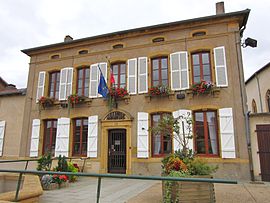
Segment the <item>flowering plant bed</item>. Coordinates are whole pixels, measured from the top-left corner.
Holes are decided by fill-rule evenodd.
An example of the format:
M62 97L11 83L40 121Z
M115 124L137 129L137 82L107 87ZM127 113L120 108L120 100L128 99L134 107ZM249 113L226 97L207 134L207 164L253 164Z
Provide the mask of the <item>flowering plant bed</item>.
M38 104L44 108L45 110L46 107L50 107L53 106L54 102L54 99L47 97L43 96L39 98L38 103Z
M76 104L83 103L85 101L85 97L84 96L80 96L76 94L71 94L73 95L68 96L68 103L73 105Z
M109 90L109 96L112 98L118 99L120 98L124 98L124 97L129 95L129 94L125 88L111 87Z
M192 91L194 95L198 95L209 94L213 88L214 86L214 84L212 82L208 81L201 80L203 81L196 83L192 86Z
M150 88L149 89L149 95L152 96L168 96L171 92L169 88L169 87L161 85L157 86L153 86Z

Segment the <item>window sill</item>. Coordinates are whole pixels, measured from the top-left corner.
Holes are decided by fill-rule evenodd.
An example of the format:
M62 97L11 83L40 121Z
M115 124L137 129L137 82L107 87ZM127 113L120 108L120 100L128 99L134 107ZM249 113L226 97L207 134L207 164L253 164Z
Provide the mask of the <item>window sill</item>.
M191 99L191 98L198 97L204 97L211 96L215 98L218 98L220 94L220 87L213 87L210 91L202 94L194 94L192 90L193 89L190 89L186 90L187 97Z
M169 100L172 100L174 97L174 92L172 92L166 95L148 95L150 94L145 95L145 99L149 102L148 103L152 100L150 99L158 99L169 98Z

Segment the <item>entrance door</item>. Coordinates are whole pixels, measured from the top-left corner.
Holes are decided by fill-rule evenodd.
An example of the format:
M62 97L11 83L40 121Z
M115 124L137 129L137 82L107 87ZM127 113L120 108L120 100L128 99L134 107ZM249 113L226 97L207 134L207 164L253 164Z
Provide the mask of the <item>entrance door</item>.
M256 129L257 135L258 144L259 152L258 150L260 160L260 164L262 181L270 181L270 125L256 125Z
M126 172L126 130L122 129L116 129L112 130L109 130L108 141L108 172L111 173L120 173L125 174Z

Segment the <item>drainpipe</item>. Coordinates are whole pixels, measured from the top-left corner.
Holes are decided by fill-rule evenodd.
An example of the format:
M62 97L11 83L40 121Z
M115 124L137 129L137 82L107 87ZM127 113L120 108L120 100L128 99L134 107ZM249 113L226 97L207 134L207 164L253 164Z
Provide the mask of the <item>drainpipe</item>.
M245 27L243 27L240 31L241 36L240 37L236 31L235 35L236 47L237 56L236 54L237 59L239 76L240 86L240 91L242 107L242 111L243 115L245 118L245 131L247 144L247 148L249 161L249 165L250 171L251 181L254 181L254 175L252 154L251 150L250 135L250 128L249 113L247 109L247 100L245 87L243 71L242 57L241 54L241 38Z
M257 73L255 73L255 77L257 82L259 97L260 105L261 109L260 107L261 110L261 113L263 113L262 101L261 92L259 80Z

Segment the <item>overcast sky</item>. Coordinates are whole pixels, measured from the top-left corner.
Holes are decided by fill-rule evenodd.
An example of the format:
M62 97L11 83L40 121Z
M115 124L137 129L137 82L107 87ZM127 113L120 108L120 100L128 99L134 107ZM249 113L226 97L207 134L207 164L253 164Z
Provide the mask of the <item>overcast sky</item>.
M76 39L133 28L194 18L199 17L207 16L215 14L215 4L219 0L75 0L14 0L10 1L6 0L0 0L0 76L9 83L15 84L20 88L26 87L28 74L28 65L30 58L19 50L45 45L62 42L65 35L70 35ZM269 36L270 30L269 22L270 18L270 0L225 0L225 12L231 12L243 10L247 8L251 9L251 11L243 39L250 37L258 40L258 48L248 48L242 49L245 75L246 79L258 69L270 61L270 40Z

